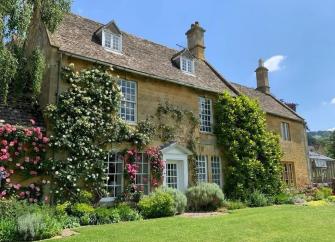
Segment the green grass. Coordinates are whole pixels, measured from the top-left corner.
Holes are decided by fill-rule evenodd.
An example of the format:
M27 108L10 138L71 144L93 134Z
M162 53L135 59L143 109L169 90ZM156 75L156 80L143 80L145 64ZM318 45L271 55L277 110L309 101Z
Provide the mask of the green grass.
M285 205L259 208L250 208L233 211L231 214L208 217L196 218L174 217L122 223L109 225L81 227L75 230L81 234L75 236L59 240L62 242L69 241L73 242L98 241L143 241L147 242L154 241L189 241L253 241L290 241L294 242L303 241L335 241L335 206L310 207L302 206Z

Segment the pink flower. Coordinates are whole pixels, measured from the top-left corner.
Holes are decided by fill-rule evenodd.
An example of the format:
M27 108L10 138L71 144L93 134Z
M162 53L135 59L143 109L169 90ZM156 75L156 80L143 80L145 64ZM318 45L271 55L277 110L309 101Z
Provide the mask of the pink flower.
M24 161L28 163L30 159L30 158L26 156L24 159Z
M30 120L31 124L34 126L36 124L35 120L31 119Z
M7 140L2 140L1 143L2 145L7 146L8 143Z
M36 171L30 171L30 173L29 171L30 175L34 176L38 174Z
M13 186L15 188L13 189L19 190L21 188L21 184L17 184Z
M19 195L22 199L25 195L25 192L20 192Z
M43 141L42 139L43 143L48 143L49 141L50 140L46 137L43 137Z

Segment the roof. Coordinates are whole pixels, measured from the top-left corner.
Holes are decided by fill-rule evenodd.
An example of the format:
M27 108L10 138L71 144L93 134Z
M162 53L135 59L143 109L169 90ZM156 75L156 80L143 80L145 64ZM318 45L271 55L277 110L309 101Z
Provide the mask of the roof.
M185 74L171 62L171 58L180 51L169 48L135 36L122 31L122 54L106 51L94 34L99 29L105 25L73 14L67 14L57 29L53 34L49 34L51 45L59 48L60 51L111 64L115 67L119 66L127 68L151 75L166 80L170 80L180 84L214 92L220 93L225 90L233 93L232 90L223 78L216 73L208 66L206 62L198 59L195 60L195 75Z
M300 121L303 121L303 118L299 116L296 112L270 94L267 94L252 88L241 85L240 84L232 83L235 88L245 95L251 98L258 100L260 105L263 110L267 113L284 117Z
M31 126L31 124L30 120L32 119L36 122L36 126L43 126L43 120L41 112L37 109L32 107L31 105L31 101L26 100L22 99L16 101L9 99L7 105L0 103L0 124L3 123L8 123L13 125L22 126Z
M319 160L334 161L335 161L335 159L333 159L329 157L323 155L315 152L309 151L309 157L310 159Z
M273 96L238 84L233 84L228 81L206 61L195 58L195 75L186 74L173 64L172 59L177 55L186 51L175 50L135 36L122 31L122 54L106 51L100 44L98 39L94 37L97 30L101 29L105 25L73 14L67 14L56 31L52 34L49 33L50 43L61 51L77 57L81 57L113 65L115 67L124 68L131 70L160 79L192 87L217 93L221 93L226 90L233 94L240 92L252 98L258 99L263 110L268 113L300 121L304 121L298 114Z

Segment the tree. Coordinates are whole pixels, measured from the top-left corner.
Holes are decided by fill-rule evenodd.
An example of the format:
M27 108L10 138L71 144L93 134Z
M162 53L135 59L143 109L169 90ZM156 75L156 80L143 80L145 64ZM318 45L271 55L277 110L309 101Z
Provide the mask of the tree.
M217 136L217 144L223 148L226 163L225 176L225 185L224 187L225 193L228 197L243 200L247 199L248 195L257 190L267 195L273 195L280 192L282 185L282 181L281 177L282 173L281 158L281 153L278 136L268 131L267 132L265 114L260 108L257 102L243 95L241 96L233 97L226 92L220 95L215 107L215 133Z
M335 158L335 131L333 131L330 136L329 139L327 150L328 155L332 158Z
M0 11L0 69L1 73L0 80L0 102L6 103L9 89L12 84L14 79L19 80L24 80L17 75L23 75L19 68L24 68L25 64L23 56L23 52L24 44L28 35L28 28L33 16L38 16L45 25L49 31L53 32L61 21L65 12L70 12L71 0L1 0ZM17 84L16 86L25 86L23 85Z

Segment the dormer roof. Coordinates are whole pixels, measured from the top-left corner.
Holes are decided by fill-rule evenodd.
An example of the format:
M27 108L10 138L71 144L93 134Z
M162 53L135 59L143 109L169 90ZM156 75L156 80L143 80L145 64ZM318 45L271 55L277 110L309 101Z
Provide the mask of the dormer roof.
M96 35L100 35L101 31L105 29L108 30L113 33L119 35L123 34L122 33L118 27L115 21L113 20L111 21L105 25L104 25L100 27L99 27L95 33Z

